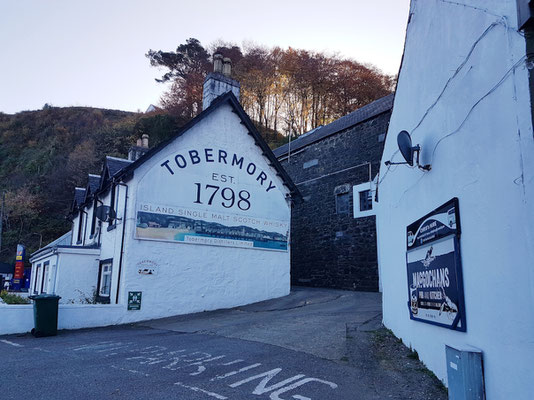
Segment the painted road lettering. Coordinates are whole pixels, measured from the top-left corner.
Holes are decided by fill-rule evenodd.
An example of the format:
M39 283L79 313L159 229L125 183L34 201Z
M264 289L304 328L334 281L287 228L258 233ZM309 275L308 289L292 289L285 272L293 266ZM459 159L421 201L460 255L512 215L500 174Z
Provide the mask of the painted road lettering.
M243 359L232 358L225 354L214 355L207 352L185 349L171 350L163 346L150 346L136 349L132 343L116 342L100 342L92 345L86 345L74 348L71 350L105 353L106 350L115 352L105 356L126 355L125 361L141 366L155 366L196 378L206 377L206 383L213 382L223 384L227 388L244 388L252 394L258 396L267 396L271 400L285 400L281 395L293 392L306 385L318 385L325 386L333 390L339 388L336 383L313 377L309 377L302 373L290 376L285 375L282 367L261 370L262 363L248 363ZM228 399L228 397L196 385L190 385L182 380L174 383L178 387L196 392L220 400ZM111 367L144 376L149 376L149 374L134 367L119 367L115 365ZM210 369L216 367L219 371L221 367L233 367L230 371L216 375L209 373ZM314 400L299 393L295 393L285 399L306 400ZM243 364L241 368L235 368L239 364Z

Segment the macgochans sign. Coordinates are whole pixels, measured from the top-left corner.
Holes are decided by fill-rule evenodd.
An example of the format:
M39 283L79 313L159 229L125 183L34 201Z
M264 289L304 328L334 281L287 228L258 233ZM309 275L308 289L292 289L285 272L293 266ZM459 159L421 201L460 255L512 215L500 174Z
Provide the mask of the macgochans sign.
M465 310L461 262L459 244L460 228L458 199L454 198L407 227L407 262L409 309L411 319L461 331L466 331Z
M277 186L278 179L273 179L271 169L261 167L266 163L259 157L253 158L221 148L213 147L196 147L177 152L162 160L143 177L138 186L135 237L139 239L187 243L193 244L236 247L269 250L287 251L288 245L290 210L283 192Z

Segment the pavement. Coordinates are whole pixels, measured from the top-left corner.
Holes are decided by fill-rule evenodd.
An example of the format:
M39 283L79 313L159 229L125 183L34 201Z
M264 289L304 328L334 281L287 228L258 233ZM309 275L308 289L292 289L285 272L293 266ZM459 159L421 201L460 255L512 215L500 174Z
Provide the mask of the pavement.
M376 327L381 324L381 293L355 292L328 289L302 288L296 287L288 296L227 310L221 310L155 320L139 324L142 326L185 333L203 333L259 342L307 353L329 360L339 360L346 355L346 341L347 323L351 326L369 325L373 321Z
M399 341L381 326L381 296L377 293L350 292L324 289L295 288L289 296L237 308L194 314L114 327L59 332L57 336L37 339L29 335L0 336L0 375L3 383L0 392L1 399L18 399L22 396L37 399L155 399L212 400L269 399L273 400L352 399L376 400L381 399L447 399L446 393L439 382Z

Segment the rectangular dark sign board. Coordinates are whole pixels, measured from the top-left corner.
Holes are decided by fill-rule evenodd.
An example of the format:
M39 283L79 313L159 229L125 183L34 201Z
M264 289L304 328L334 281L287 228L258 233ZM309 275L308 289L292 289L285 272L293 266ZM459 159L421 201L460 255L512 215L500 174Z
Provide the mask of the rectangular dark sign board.
M140 291L132 291L128 292L128 303L127 310L140 310L141 308L142 292Z
M458 199L454 198L418 220L407 227L407 256L408 293L409 297L408 305L411 319L459 331L466 331L465 310L462 271L459 244L460 227Z

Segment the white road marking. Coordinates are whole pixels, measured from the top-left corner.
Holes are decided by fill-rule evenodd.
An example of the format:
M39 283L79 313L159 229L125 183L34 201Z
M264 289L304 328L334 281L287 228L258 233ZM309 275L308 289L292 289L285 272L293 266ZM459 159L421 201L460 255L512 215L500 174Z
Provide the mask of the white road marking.
M245 361L242 359L237 359L235 360L234 360L230 362L221 364L222 365L227 366L231 365L241 362Z
M35 347L32 349L45 352L49 353L53 351L45 349L39 347Z
M180 382L176 382L175 385L192 390L192 391L199 392L203 393L211 397L213 397L219 400L225 400L228 398L219 394L202 389L197 387L191 386L186 385Z
M310 382L316 382L324 384L330 386L330 388L335 389L339 386L332 382L327 381L315 378L305 378L290 385L279 389L271 393L269 397L272 400L285 400L278 396L283 393L287 392L296 388ZM294 395L293 398L300 400L312 400L310 398L298 395Z
M0 340L0 342L2 342L9 345L16 347L25 347L21 345L7 340Z
M207 359L198 362L187 365L186 367L197 365L198 365L197 371L189 374L192 376L200 375L202 373L206 370L206 368L203 363L205 363L217 360L225 357L225 354L221 356L214 357Z
M100 347L113 345L117 343L118 342L107 341L103 341L105 342L99 342L95 344L88 344L81 346L73 348L72 349L73 351L88 350L95 349Z
M278 383L266 386L278 373L282 371L282 368L276 368L269 371L250 377L229 385L229 386L233 388L258 379L263 378L256 387L252 393L256 395L259 395L282 388L288 384L304 377L306 375L299 374L284 380Z
M152 365L159 364L160 368L175 370L196 367L194 371L187 374L191 376L197 376L207 371L206 364L223 359L228 355L213 356L208 353L200 351L180 350L168 351L166 347L160 346L150 346L140 349L126 349L126 342L101 342L97 344L82 346L73 350L92 350L99 353L106 346L108 351L118 350L110 354L118 354L122 351L127 350L126 355L131 355L124 360L135 361L142 365ZM228 385L228 387L234 388L256 380L252 395L262 395L269 394L269 400L283 400L280 395L312 382L328 385L331 389L337 389L338 385L332 382L306 376L302 373L275 383L269 384L282 370L282 368L275 368ZM191 386L176 381L175 385L212 397L218 400L227 400L225 396L195 386ZM261 363L255 363L210 379L211 382L226 379L233 376L261 366ZM123 368L113 365L111 367L131 373L140 374L148 377L150 375L134 369ZM228 366L244 362L242 358L224 363L220 362L216 365ZM293 394L290 399L299 400L312 400L311 398L298 394ZM1 341L12 345L21 346L14 343L3 340ZM164 362L168 365L160 365Z
M220 375L213 378L209 381L219 380L224 379L237 374L257 367L263 364L259 363L256 363L246 367L244 367L238 370L232 371L223 375Z

